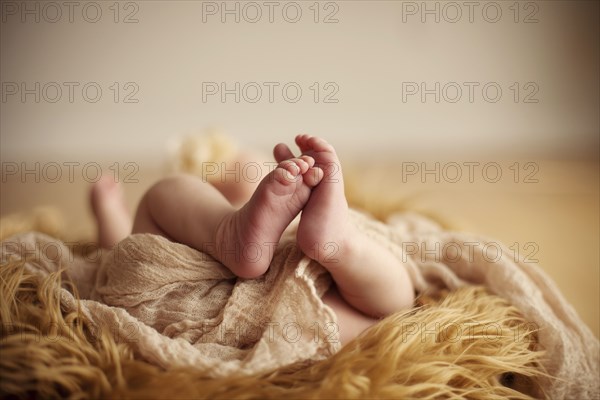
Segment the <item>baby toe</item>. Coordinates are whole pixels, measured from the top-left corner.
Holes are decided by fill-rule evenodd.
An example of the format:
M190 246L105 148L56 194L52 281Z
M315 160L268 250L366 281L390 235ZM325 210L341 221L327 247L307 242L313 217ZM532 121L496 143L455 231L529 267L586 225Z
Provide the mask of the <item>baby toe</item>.
M282 162L282 161L290 159L294 157L293 153L287 145L283 143L279 143L274 147L273 152L274 157L277 162Z
M299 176L299 169L293 172L294 167L295 167L298 168L294 163L282 166L279 166L275 169L274 174L275 180L281 184L286 185L286 186L292 183L296 182ZM293 167L289 167L289 165L293 165ZM289 170L292 169L292 171Z
M299 157L301 159L306 163L308 167L307 169L311 168L314 166L315 162L314 158L312 156L308 155L303 155Z
M319 184L322 180L324 176L324 173L322 169L318 167L312 167L308 169L308 170L303 176L303 180L306 185L310 187L314 187Z

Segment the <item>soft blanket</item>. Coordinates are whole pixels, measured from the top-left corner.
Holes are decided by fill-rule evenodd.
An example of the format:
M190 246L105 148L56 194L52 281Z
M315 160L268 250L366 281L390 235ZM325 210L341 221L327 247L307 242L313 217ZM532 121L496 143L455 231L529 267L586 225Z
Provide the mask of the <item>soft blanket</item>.
M225 268L209 256L190 248L153 235L132 235L98 258L73 257L65 244L45 235L33 233L14 236L3 242L3 256L35 255L25 266L36 273L48 273L64 268L78 290L82 312L99 326L108 327L119 340L128 342L139 357L162 367L193 366L208 370L215 376L255 373L295 363L323 359L339 349L335 315L320 299L331 283L330 278L323 268L303 255L294 244L295 231L293 225L283 237L267 274L256 280L237 279ZM411 214L395 215L385 225L355 212L353 219L363 231L385 244L402 259L409 271L418 292L423 293L456 288L470 284L484 285L493 292L507 299L520 309L527 320L539 327L538 340L547 352L546 371L557 378L547 381L546 390L551 397L590 398L598 396L598 364L599 343L549 278L536 266L514 259L511 251L497 242L471 234L444 231L427 219ZM74 308L78 306L71 292L65 289L60 293L63 307ZM413 329L408 334L418 334Z

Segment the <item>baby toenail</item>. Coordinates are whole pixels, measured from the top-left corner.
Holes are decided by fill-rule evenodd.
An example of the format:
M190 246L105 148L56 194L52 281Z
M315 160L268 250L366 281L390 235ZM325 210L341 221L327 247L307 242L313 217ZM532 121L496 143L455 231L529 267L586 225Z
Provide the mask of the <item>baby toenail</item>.
M300 167L295 163L292 161L290 161L288 165L294 167L295 171L293 176L294 176L298 175L301 171ZM287 170L291 173L291 171Z

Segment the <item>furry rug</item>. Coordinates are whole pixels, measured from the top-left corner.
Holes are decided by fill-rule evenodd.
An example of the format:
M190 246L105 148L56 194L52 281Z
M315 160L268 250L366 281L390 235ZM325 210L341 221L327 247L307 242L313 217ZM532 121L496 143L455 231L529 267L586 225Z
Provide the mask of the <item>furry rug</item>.
M531 324L524 320L518 310L504 300L477 287L467 287L448 294L439 299L419 298L419 308L392 315L365 332L332 357L310 365L294 365L254 376L216 379L209 378L207 373L193 368L164 370L135 359L126 344L116 342L108 328L97 329L78 312L67 313L61 309L59 289L70 285L57 272L44 278L26 273L23 268L24 260L2 260L0 268L0 397L7 398L299 398L470 398L476 399L545 397L538 380L546 375L541 366L544 355L537 344L537 336ZM60 219L47 210L3 219L0 239L19 231L35 230L61 237Z

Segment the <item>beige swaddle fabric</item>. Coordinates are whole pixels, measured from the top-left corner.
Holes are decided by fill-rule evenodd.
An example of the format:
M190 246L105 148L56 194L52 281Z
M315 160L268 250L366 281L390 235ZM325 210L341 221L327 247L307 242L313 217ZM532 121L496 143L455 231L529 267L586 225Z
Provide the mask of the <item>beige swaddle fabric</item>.
M258 373L298 362L321 360L336 352L340 346L336 315L321 301L321 297L331 284L331 279L325 269L299 251L293 241L294 235L286 234L275 251L271 267L266 274L255 280L238 279L226 268L209 256L184 245L171 242L160 236L148 234L131 235L100 257L97 264L71 255L64 243L40 233L29 233L10 237L3 245L5 256L17 255L22 248L54 250L34 252L36 257L25 265L30 271L44 274L66 268L66 273L75 283L82 298L81 310L90 320L110 331L119 342L128 342L138 357L162 367L192 366L207 370L211 376ZM75 297L64 288L61 293L62 306L72 311L76 306Z
M129 236L104 257L96 278L95 290L91 294L92 299L107 305L124 309L139 322L152 327L165 338L153 345L165 351L169 350L169 339L184 341L193 345L195 355L219 366L214 375L231 373L242 368L246 374L256 372L307 359L322 359L338 350L339 336L325 337L324 327L336 323L335 314L319 300L330 285L330 277L320 265L304 256L291 240L283 240L275 251L272 266L266 274L256 280L238 279L225 267L211 257L182 244L173 243L160 236L144 234ZM188 354L174 354L173 358L159 361L163 366L182 365L193 365ZM139 348L142 357L149 357L148 350Z
M322 267L302 254L294 244L295 232L293 223L277 246L269 271L257 280L236 279L226 268L205 254L155 235L131 235L95 263L72 257L64 244L48 236L34 233L14 236L3 243L4 256L19 255L19 248L48 248L51 244L58 249L58 256L39 252L38 257L25 265L38 274L65 268L82 295L81 310L90 320L109 328L119 341L127 341L139 357L162 367L193 366L207 370L214 376L254 373L301 361L322 359L336 352L340 347L335 329L336 317L320 298L330 285L330 277ZM521 310L527 320L539 327L538 339L547 354L546 371L558 379L549 379L544 386L550 398L593 398L599 395L598 378L599 343L549 278L537 266L513 259L513 253L497 242L471 234L444 231L429 220L415 214L396 214L385 225L357 212L351 217L361 230L391 249L405 264L418 292L433 292L472 284L483 285L496 294L505 298ZM75 298L64 288L60 296L64 308L76 308Z

